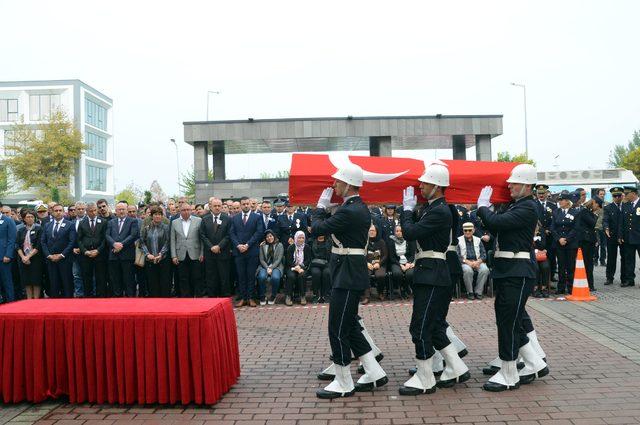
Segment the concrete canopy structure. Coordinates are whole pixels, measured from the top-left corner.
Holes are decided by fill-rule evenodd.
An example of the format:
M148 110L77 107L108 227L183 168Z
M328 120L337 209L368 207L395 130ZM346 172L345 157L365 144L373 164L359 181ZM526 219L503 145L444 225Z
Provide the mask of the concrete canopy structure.
M432 116L364 117L315 118L269 119L259 120L250 118L246 120L184 122L184 141L194 147L194 166L196 185L196 201L203 202L211 195L223 198L229 198L242 196L269 197L288 191L287 179L260 179L226 180L225 154L313 152L368 150L371 156L392 156L393 149L411 150L416 149L453 149L453 159L466 159L466 149L475 146L477 160L491 160L491 139L502 134L502 115L437 115ZM213 180L209 180L209 158L211 154Z

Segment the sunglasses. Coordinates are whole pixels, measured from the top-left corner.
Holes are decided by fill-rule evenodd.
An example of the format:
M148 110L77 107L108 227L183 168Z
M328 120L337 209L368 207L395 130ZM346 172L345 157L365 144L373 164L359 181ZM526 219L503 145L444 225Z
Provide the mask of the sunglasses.
M474 231L472 230L463 230L465 234L466 233L471 233Z
M613 198L622 197L622 194L615 194L611 196L615 197Z

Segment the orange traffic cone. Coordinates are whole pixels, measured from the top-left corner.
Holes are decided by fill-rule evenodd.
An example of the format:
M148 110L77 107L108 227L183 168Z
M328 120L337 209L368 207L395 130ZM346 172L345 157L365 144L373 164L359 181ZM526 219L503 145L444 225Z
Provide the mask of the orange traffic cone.
M572 301L594 301L598 298L590 294L583 257L581 249L578 249L577 255L572 294L567 296L566 299Z

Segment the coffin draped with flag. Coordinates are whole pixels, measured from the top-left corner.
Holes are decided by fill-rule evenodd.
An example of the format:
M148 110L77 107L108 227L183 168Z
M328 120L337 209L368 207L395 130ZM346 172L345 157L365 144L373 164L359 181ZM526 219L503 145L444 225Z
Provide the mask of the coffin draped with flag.
M289 201L294 204L308 204L315 205L323 189L331 186L334 180L331 176L340 164L350 161L362 167L365 172L365 180L359 194L365 202L377 204L390 203L400 204L402 200L402 191L409 186L419 187L418 178L424 173L425 161L419 159L386 157L355 156L319 154L293 154L289 180ZM442 160L447 164L450 174L450 185L445 192L448 203L463 204L475 204L483 186L493 186L492 203L505 203L511 200L506 181L517 163L455 160ZM415 190L419 197L420 190ZM335 198L336 203L340 198Z

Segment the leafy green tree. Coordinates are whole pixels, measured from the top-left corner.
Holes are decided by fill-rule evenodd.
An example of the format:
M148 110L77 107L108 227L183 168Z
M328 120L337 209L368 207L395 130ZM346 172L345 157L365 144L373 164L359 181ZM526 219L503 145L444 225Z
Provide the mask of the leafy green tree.
M505 151L501 152L498 152L497 157L497 162L507 162L526 163L531 164L535 166L536 162L532 159L528 158L526 154L524 153L517 154L512 156L509 152Z
M136 204L142 199L142 194L139 188L133 183L129 183L123 190L117 193L115 197L116 201L120 201L122 200L127 201L129 205Z
M627 169L633 172L636 177L640 177L640 147L638 147L626 154L623 158L621 162L618 167Z
M152 201L152 197L153 195L151 191L150 190L146 190L145 192L144 190L143 201L145 205L149 205Z
M179 186L182 192L182 195L188 198L192 203L195 198L195 173L193 169L190 170L182 174ZM213 182L213 170L208 170L208 180Z
M640 147L640 131L636 130L633 134L631 139L627 145L616 145L610 154L609 161L609 165L616 168L628 168L623 165L627 156L632 152Z
M68 190L71 176L75 170L75 166L86 146L82 142L82 135L63 111L58 110L51 114L48 121L38 125L36 129L24 123L23 119L13 125L9 134L9 144L5 148L8 154L5 162L10 172L18 181L22 189L34 188L43 198L64 202L71 199Z

